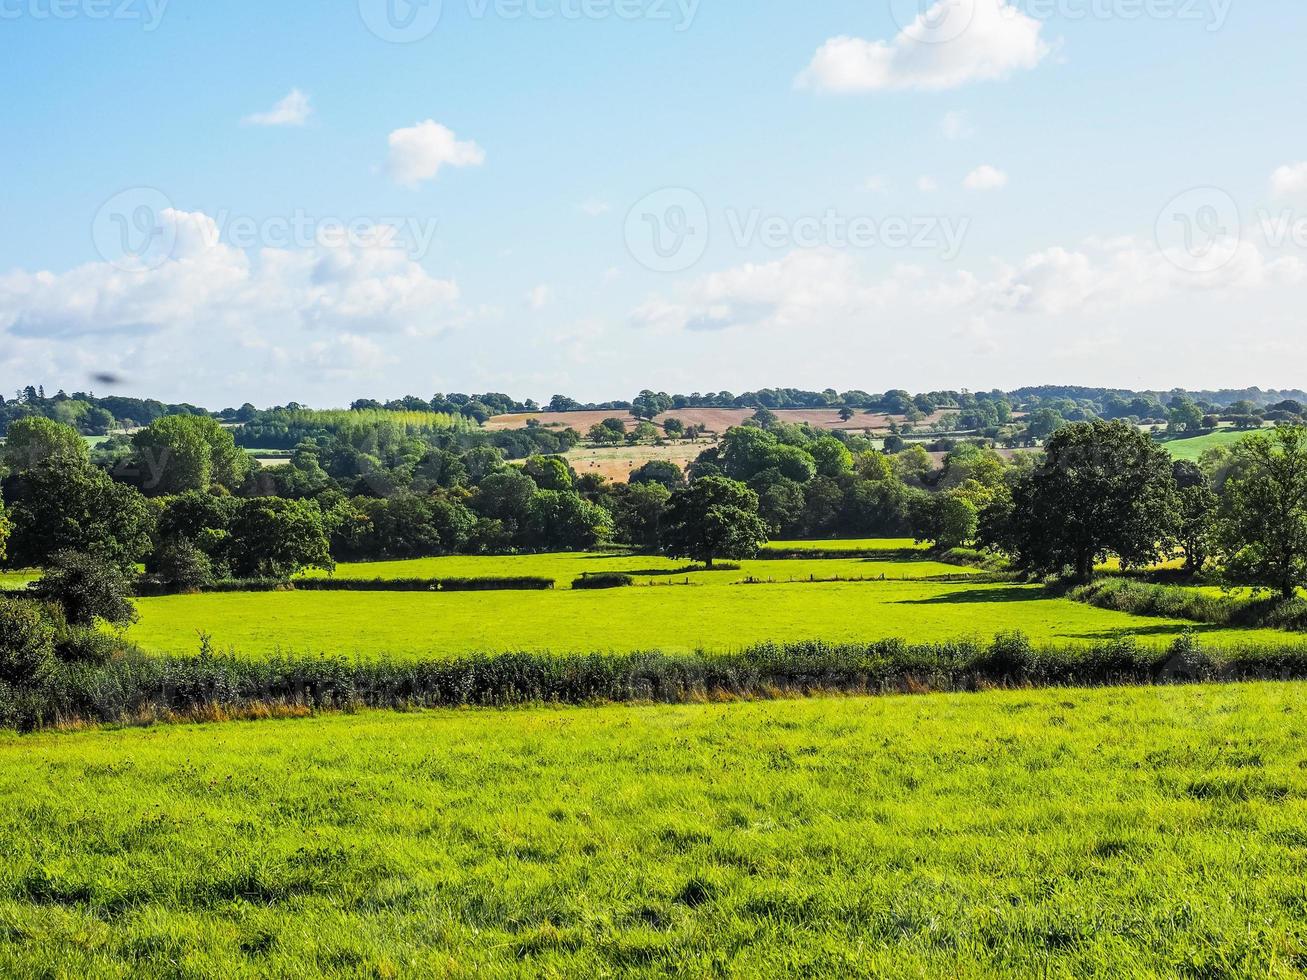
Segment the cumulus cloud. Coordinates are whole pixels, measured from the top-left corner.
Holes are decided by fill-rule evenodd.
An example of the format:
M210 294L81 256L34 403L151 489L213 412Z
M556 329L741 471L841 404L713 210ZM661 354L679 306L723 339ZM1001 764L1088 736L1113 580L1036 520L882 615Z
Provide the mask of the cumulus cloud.
M967 175L963 182L966 189L978 191L998 190L1007 186L1008 178L1006 173L990 165L982 165Z
M263 249L254 255L222 243L219 226L206 214L167 210L159 215L172 246L165 261L153 256L133 262L88 263L63 273L16 271L0 276L0 332L55 341L125 333L147 335L182 329L198 335L237 325L278 335L293 327L356 333L436 331L448 322L460 290L454 281L434 278L396 246L321 245L310 249Z
M938 190L938 182L931 176L924 175L917 178L916 182L916 186L918 190L924 193L932 193Z
M1270 258L1249 242L1234 243L1221 265L1196 276L1173 256L1127 237L1113 240L1091 240L1076 248L1055 246L1032 254L1014 264L997 263L987 276L959 269L932 274L920 266L901 265L887 275L867 276L849 254L827 250L797 251L765 265L749 263L699 278L678 296L652 296L631 312L630 320L636 325L696 331L746 327L783 330L811 329L814 324L876 322L891 308L912 319L938 314L983 325L987 345L993 339L995 316L1062 317L1118 311L1186 295L1237 292L1307 283L1307 264L1295 257Z
M1272 191L1277 196L1293 196L1307 193L1307 161L1281 166L1272 175Z
M245 117L243 121L246 125L263 126L304 126L313 112L309 95L296 88L266 112L255 113Z
M824 43L795 82L799 88L838 93L851 93L899 90L943 91L975 82L1003 79L1016 71L1034 69L1052 50L1041 36L1043 24L1004 0L937 0L891 40L869 40L848 36L833 37Z
M610 205L605 201L598 199L590 199L582 203L581 210L590 217L598 217L610 212Z
M410 127L396 130L389 134L389 170L395 180L404 186L415 186L424 181L434 179L443 166L458 167L479 166L485 161L485 152L474 140L460 141L451 129L429 119Z

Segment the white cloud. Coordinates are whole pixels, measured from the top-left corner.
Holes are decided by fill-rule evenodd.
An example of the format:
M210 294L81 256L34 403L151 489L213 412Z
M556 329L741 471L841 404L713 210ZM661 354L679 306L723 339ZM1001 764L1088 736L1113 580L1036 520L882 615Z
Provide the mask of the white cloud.
M610 206L607 202L597 199L591 199L581 204L581 210L590 217L598 217L610 212Z
M552 298L552 289L546 284L541 284L530 290L527 295L527 302L531 309L538 311L546 307L550 302Z
M1052 49L1041 37L1042 24L1005 0L938 0L890 41L871 41L849 36L832 37L817 51L808 67L796 78L797 87L821 91L847 93L898 90L947 90L975 82L1001 79L1016 71L1034 69Z
M963 182L966 189L977 191L985 191L1001 189L1007 186L1008 178L1006 173L990 165L982 165L967 175Z
M888 192L888 182L883 176L875 175L867 177L860 186L860 190L870 193L884 194Z
M247 115L243 121L246 125L265 126L304 126L313 112L309 96L298 89L293 89L290 93L273 106L269 111Z
M772 263L742 265L699 278L676 296L652 296L630 313L633 324L694 332L735 328L807 330L818 324L880 322L883 311L900 311L905 323L938 315L941 322L968 322L972 340L993 346L997 321L1005 315L1059 320L1079 315L1099 315L1194 295L1240 293L1307 283L1307 263L1295 257L1269 258L1247 241L1233 248L1233 260L1200 276L1187 272L1163 252L1127 237L1108 241L1091 240L1076 248L1052 247L1030 255L1014 265L999 263L987 277L959 269L933 274L918 266L900 266L887 275L867 276L849 254L826 250L796 251Z
M415 186L423 181L434 179L443 166L459 167L478 166L485 161L485 152L475 141L459 141L452 130L429 119L412 127L395 130L389 136L389 169L395 180L406 186Z
M1272 176L1272 191L1277 196L1292 196L1307 192L1307 162L1300 162L1294 164L1282 166L1276 169Z
M149 336L175 330L199 336L236 328L273 335L291 328L350 332L435 332L449 324L460 290L454 281L433 278L398 247L319 246L308 250L262 249L254 257L221 242L217 224L205 214L166 210L159 216L177 242L165 260L128 264L90 263L62 273L17 271L0 276L0 332L54 340L116 335Z
M923 174L916 181L916 186L918 190L924 193L932 193L938 190L938 182L932 177Z
M939 125L940 135L947 140L956 141L967 139L975 135L975 130L968 120L965 114L959 111L949 111L942 119Z

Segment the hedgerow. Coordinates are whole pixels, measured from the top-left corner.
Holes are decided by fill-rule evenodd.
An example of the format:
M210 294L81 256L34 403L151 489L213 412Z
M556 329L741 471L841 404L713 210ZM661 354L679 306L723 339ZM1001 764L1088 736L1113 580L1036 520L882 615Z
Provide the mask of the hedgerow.
M971 641L913 645L900 640L844 645L810 642L759 645L733 654L506 654L420 662L366 661L337 657L280 657L259 661L205 652L196 657L147 656L130 650L107 662L60 663L26 684L0 682L0 725L22 730L91 723L122 723L296 709L312 710L401 709L466 706L505 707L537 703L676 702L812 695L981 690L992 686L1080 686L1307 678L1307 650L1301 647L1204 649L1191 633L1180 638L1167 650L1145 649L1128 637L1092 647L1034 647L1024 635L1015 632L986 643Z

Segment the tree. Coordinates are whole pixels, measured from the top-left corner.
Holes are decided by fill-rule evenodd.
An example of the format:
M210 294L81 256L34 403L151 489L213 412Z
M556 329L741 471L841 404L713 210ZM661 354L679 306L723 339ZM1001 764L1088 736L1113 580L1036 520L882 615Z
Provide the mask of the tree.
M684 437L686 430L684 422L678 418L668 418L663 424L663 430L667 437L673 439L678 439Z
M604 509L584 500L574 493L549 490L542 490L534 494L525 517L527 543L534 547L568 550L584 550L592 548L611 531L611 520Z
M646 421L642 421L634 427L631 431L627 433L625 438L628 443L633 445L642 442L650 442L659 438L661 434L659 429L651 423Z
M938 548L950 549L964 546L975 538L979 525L979 510L971 499L964 493L954 490L925 496L920 498L913 517L914 535L917 541L932 541Z
M9 561L18 567L44 567L58 551L82 552L129 573L150 549L154 517L145 498L136 489L114 482L100 469L59 457L18 478L13 486L12 531L9 542Z
M242 501L232 523L229 551L232 573L238 577L286 579L310 566L332 571L336 565L330 556L329 543L321 510L314 502L265 497Z
M688 557L712 567L717 558L750 558L768 538L768 529L758 513L759 503L757 495L745 485L723 477L707 477L673 493L664 522L662 548L668 555Z
M1193 434L1201 430L1204 412L1190 397L1177 397L1171 402L1168 415L1168 430L1175 434Z
M4 507L3 500L0 500L0 567L4 567L7 555L7 547L8 539L12 531L12 523L8 518Z
M652 549L658 546L662 518L673 492L661 482L633 482L619 490L613 505L614 532L617 539L626 544Z
M1212 489L1204 472L1196 463L1178 459L1173 465L1173 476L1177 489L1179 504L1179 520L1176 537L1185 554L1185 569L1191 573L1201 572L1216 544L1216 518L1219 499Z
M194 592L215 580L213 564L208 555L187 538L177 537L164 542L156 551L151 562L154 572L162 582L177 592Z
M599 444L614 444L622 442L626 435L626 426L624 420L617 418L608 418L592 426L589 431L587 438L592 442Z
M88 555L70 551L61 551L50 558L43 577L31 587L37 599L59 605L70 625L93 626L98 619L119 626L136 620L136 613L130 598L132 592L130 582L122 570Z
M1160 558L1178 526L1178 500L1169 455L1147 435L1125 421L1069 423L1048 440L1043 461L1013 486L1009 519L985 524L1000 539L987 541L1010 554L1018 568L1034 574L1052 574L1069 567L1080 581L1090 581L1096 563L1115 553L1125 565L1144 565Z
M541 490L570 491L574 487L575 475L567 462L562 457L536 455L527 459L523 467L523 472L533 480Z
M36 468L46 462L62 460L83 464L89 462L89 452L86 441L72 427L41 416L31 416L14 421L5 432L6 441L3 450L3 461L11 473L22 473Z
M853 467L853 456L845 444L838 439L827 436L819 439L807 447L807 451L815 463L817 474L828 477L837 478L849 473Z
M847 422L853 418L855 414L854 410L846 406L846 407L841 408L838 414L841 421Z
M629 483L633 485L655 483L664 486L671 492L685 485L684 475L678 465L668 460L650 460L631 472L629 478Z
M1227 553L1226 572L1231 580L1273 589L1288 599L1307 582L1307 429L1295 426L1278 428L1273 434L1255 434L1244 439L1233 448L1234 465L1226 482L1221 513L1220 537Z
M248 455L236 446L231 432L210 417L193 415L170 415L158 419L132 437L138 454L144 489L163 494L180 493L189 490L205 490L215 484L231 489L239 488L250 468Z

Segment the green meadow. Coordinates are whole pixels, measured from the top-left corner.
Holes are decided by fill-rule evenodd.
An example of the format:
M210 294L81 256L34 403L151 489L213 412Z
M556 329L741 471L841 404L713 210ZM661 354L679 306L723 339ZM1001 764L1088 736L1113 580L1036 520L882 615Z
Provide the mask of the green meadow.
M1198 462L1203 453L1212 448L1231 448L1251 433L1246 431L1220 430L1205 435L1189 438L1165 441L1163 445L1174 458L1194 462Z
M9 590L16 590L25 588L27 584L39 578L39 573L31 570L8 571L0 570L0 591Z
M468 593L310 592L210 594L140 599L140 621L126 635L146 650L182 654L197 652L200 632L208 633L216 650L255 658L277 653L326 654L409 660L474 653L531 652L730 651L761 642L819 639L852 643L899 637L917 643L972 637L988 641L999 632L1022 630L1036 643L1093 643L1133 634L1146 644L1164 646L1190 628L1212 645L1307 643L1307 639L1279 631L1218 629L1175 620L1138 617L1049 596L1038 586L957 582L887 581L825 583L804 581L730 585L728 578L712 585L656 585L601 591L509 591Z
M388 713L0 738L0 973L11 976L904 976L1301 976L1307 956L1307 684L1263 684L1204 687L993 692L987 694L649 707Z

